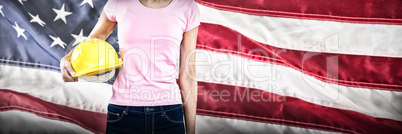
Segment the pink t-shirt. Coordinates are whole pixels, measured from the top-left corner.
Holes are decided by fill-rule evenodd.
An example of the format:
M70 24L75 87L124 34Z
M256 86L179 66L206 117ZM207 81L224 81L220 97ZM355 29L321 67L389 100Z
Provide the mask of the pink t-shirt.
M176 82L176 77L178 73L178 65L180 46L183 37L183 33L188 31L200 25L199 18L199 11L196 3L192 0L173 0L167 7L156 9L146 7L137 0L109 0L105 6L104 11L108 19L118 23L118 35L120 48L124 50L124 63L113 85L113 95L110 101L113 104L131 106L152 106L178 104L182 104L180 90Z

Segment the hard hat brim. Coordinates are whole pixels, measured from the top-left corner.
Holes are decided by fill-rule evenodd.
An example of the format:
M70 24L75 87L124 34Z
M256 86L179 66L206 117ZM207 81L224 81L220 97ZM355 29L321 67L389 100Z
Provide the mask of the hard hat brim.
M78 78L82 76L83 75L92 75L106 72L111 70L114 69L120 68L123 64L123 62L120 58L117 65L111 65L107 64L99 66L92 68L91 68L77 72L73 75L70 76L74 77L78 77Z

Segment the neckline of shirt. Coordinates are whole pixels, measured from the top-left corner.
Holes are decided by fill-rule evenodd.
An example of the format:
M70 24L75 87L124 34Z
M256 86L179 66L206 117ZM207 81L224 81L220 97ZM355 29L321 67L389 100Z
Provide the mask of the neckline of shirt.
M162 10L166 9L170 7L174 4L175 0L172 0L167 6L160 8L150 8L143 5L139 0L135 0L139 5L141 7L148 10Z

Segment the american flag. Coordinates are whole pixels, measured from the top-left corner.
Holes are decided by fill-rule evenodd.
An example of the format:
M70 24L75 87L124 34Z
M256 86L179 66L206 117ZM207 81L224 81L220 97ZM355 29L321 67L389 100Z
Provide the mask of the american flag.
M398 133L402 132L402 14L402 2L398 0L353 0L349 1L335 0L266 1L256 0L249 1L239 0L197 0L201 15L197 44L197 65L198 95L196 133ZM0 6L0 133L105 133L107 105L112 94L111 87L113 79L105 83L96 83L81 81L74 83L63 83L59 70L59 60L76 45L87 37L95 24L107 0L75 0L71 1L25 0L1 0ZM118 39L115 30L107 40L118 50Z

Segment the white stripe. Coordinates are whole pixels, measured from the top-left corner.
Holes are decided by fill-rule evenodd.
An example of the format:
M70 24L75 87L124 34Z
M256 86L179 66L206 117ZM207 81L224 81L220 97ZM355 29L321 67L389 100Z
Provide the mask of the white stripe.
M323 82L303 73L287 67L266 63L253 61L235 55L219 53L203 50L197 50L196 64L197 64L196 72L199 81L224 84L244 87L255 88L291 97L299 98L305 101L324 106L359 112L368 115L376 117L387 118L394 120L402 121L402 105L398 104L402 101L402 92L348 87ZM199 101L205 98L199 97Z
M69 82L67 83L63 81L60 73L56 71L50 70L45 70L22 67L5 65L0 65L0 89L8 89L19 92L26 93L30 95L41 99L50 102L74 108L79 109L96 112L103 113L107 113L107 110L106 110L108 102L112 94L112 89L110 85L103 83L81 82Z
M28 112L24 112L16 110L12 110L10 111L6 111L0 112L0 122L1 126L0 129L0 133L59 133L84 134L93 133L77 125L70 123L62 121L49 119L37 116L34 114Z
M327 134L334 133L336 132L331 132L313 129L310 129L290 126L273 124L256 122L251 121L239 120L235 119L223 118L207 116L197 115L196 124L196 133L199 134L222 134L245 133L266 133L266 134L270 133L274 134L285 133L292 133L297 134L295 133L312 134Z
M296 19L276 17L259 16L213 9L199 4L199 7L201 15L200 19L202 22L222 25L237 31L246 36L256 41L266 44L281 48L308 51L338 53L377 56L398 57L402 57L402 30L402 26L398 25L367 24L347 23L340 22L300 19Z
M4 59L0 59L0 61L2 61L6 63L14 63L26 65L33 65L42 67L46 67L56 69L60 69L60 68L55 66L43 64L35 63L26 62L22 61L8 60Z
M360 112L372 116L377 117L388 118L401 121L402 117L401 112L402 106L397 103L402 101L402 93L389 91L367 89L339 86L325 83L320 84L326 84L323 88L313 83L319 81L298 71L282 66L276 66L268 63L250 62L257 66L246 65L250 69L241 68L245 64L240 64L236 65L236 71L233 64L230 68L223 66L218 66L230 63L234 64L235 58L239 64L239 61L250 61L241 57L201 50L197 50L197 60L200 64L203 61L210 61L209 65L197 66L197 74L204 77L198 79L201 81L234 85L260 89L281 94L286 93L287 96L299 98L320 105ZM106 113L106 108L111 95L111 86L106 84L100 83L79 82L73 83L66 83L61 80L60 73L53 71L3 65L0 68L0 88L7 89L30 94L43 100L79 109L103 113ZM260 80L259 79L246 77L251 75L255 77L268 77L270 80ZM230 74L226 79L218 78L226 75L230 70ZM272 77L276 75L276 80L272 80ZM238 76L243 77L236 81ZM272 90L273 85L276 89Z
M333 84L321 83L326 85L322 87L314 83L319 81L313 78L295 70L286 67L273 65L267 63L255 62L236 56L201 50L197 50L197 73L200 78L197 80L206 82L226 84L260 89L292 97L296 97L315 104L336 108L355 111L376 117L379 117L402 121L402 106L398 104L402 99L402 92L358 88L339 86ZM13 90L19 92L27 93L43 100L79 109L103 113L106 113L106 108L111 95L111 86L106 84L98 83L79 82L73 83L64 83L61 79L60 73L53 71L3 65L0 68L0 88ZM265 77L270 80L260 80L255 77ZM231 74L226 78L219 78L227 75L225 74ZM247 61L249 65L245 65L243 61ZM276 80L271 80L276 76ZM255 66L250 65L251 63Z

